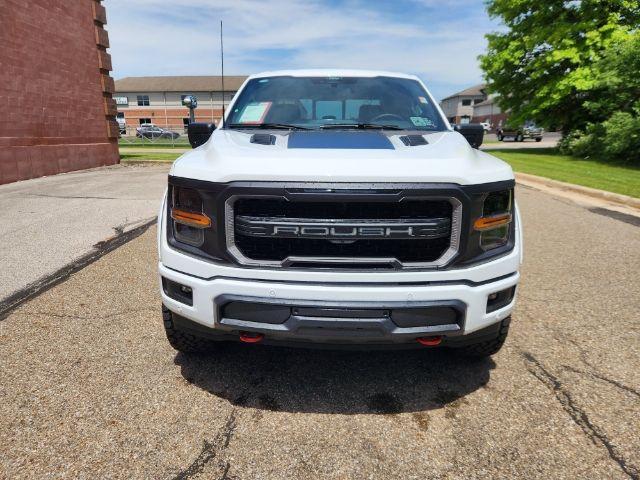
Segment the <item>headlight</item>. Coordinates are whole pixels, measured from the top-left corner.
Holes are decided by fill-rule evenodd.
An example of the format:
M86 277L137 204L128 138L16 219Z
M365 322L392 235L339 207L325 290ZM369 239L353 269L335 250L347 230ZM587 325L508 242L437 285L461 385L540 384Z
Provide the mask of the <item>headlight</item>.
M197 191L192 189L180 187L173 187L171 209L171 217L173 221L173 233L176 240L183 243L197 247L201 246L204 242L204 229L211 228L212 224L211 219L203 212L203 203L202 199Z
M484 201L482 216L474 222L474 229L480 232L480 247L485 251L500 247L507 244L509 238L510 224L513 219L512 210L513 190L503 190L505 191L494 192L489 194Z

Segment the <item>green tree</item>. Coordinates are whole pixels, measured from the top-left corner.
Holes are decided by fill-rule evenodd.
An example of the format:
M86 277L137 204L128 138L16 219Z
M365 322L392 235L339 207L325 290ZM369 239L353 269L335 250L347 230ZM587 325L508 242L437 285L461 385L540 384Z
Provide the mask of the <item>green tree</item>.
M640 108L640 29L627 35L604 51L600 59L593 63L593 85L588 99L583 103L589 113L590 119L595 122L607 120L613 112L626 112L630 113Z
M640 165L640 30L628 35L621 41L613 45L604 52L601 58L593 63L593 87L590 93L590 99L583 103L591 119L584 128L574 130L562 140L561 149L567 153L582 157Z
M560 127L565 134L575 129L583 129L591 122L610 116L611 110L607 112L597 107L598 93L602 88L595 66L613 46L621 42L640 25L640 2L636 0L486 0L489 16L500 19L506 28L488 35L488 50L480 59L490 91L498 94L501 107L510 111L513 122L535 120L539 125Z

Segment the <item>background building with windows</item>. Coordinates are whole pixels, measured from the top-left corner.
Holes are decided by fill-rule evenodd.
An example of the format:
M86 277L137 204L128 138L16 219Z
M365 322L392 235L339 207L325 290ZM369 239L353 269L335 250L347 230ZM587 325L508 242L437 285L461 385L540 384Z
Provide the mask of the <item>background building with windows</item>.
M129 133L142 124L152 124L164 128L178 131L184 129L189 121L189 110L181 104L185 96L194 95L198 101L198 107L195 111L195 119L199 122L212 122L217 124L222 114L222 82L220 76L159 76L155 77L126 77L115 82L115 98L119 117L125 121ZM224 79L225 92L224 97L225 104L229 103L233 96L247 78L246 76L229 76Z
M487 100L488 96L485 91L486 84L479 84L456 93L445 98L439 103L445 115L451 123L461 124L470 123L474 115L474 106L479 104Z
M473 109L473 116L471 122L474 123L489 123L493 129L502 128L505 124L508 116L507 113L502 111L495 96L490 95L487 99L479 103L474 104Z

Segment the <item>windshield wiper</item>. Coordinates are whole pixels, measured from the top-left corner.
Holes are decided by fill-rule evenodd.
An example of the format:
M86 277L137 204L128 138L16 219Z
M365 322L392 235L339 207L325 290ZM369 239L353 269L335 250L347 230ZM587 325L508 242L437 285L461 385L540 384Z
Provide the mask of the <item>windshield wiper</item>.
M325 124L319 127L322 129L346 129L350 128L357 129L376 129L401 130L407 130L399 126L394 125L390 125L367 123L344 123L342 124Z
M276 129L299 130L309 130L309 128L297 125L288 124L280 123L261 123L259 124L233 124L227 125L227 128L244 128L267 129Z

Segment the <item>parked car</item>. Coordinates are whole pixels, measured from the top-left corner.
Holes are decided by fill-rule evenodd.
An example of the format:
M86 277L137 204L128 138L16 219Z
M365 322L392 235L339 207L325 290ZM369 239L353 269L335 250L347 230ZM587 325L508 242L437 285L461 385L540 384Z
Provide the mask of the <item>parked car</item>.
M490 123L486 122L480 122L486 134L487 133L491 130L492 127Z
M214 349L218 341L306 346L452 348L465 355L479 357L495 354L505 342L514 305L522 253L522 229L514 195L515 177L510 166L494 156L472 147L469 140L478 145L484 130L478 125L458 125L454 131L422 82L416 76L373 71L335 70L286 71L252 75L234 98L221 125L190 123L188 137L194 149L173 163L158 220L159 277L163 323L168 341L175 349L188 353Z
M120 136L126 134L126 121L123 113L118 113L116 116L116 120L118 124Z
M136 136L139 138L147 138L152 139L161 138L176 139L180 137L179 133L163 129L159 127L152 124L146 124L142 125L136 129Z
M499 128L496 133L499 141L503 141L505 139L512 138L514 141L521 142L528 138L533 139L537 142L542 141L544 130L534 124L526 124L523 126L514 127L507 125L503 128Z

